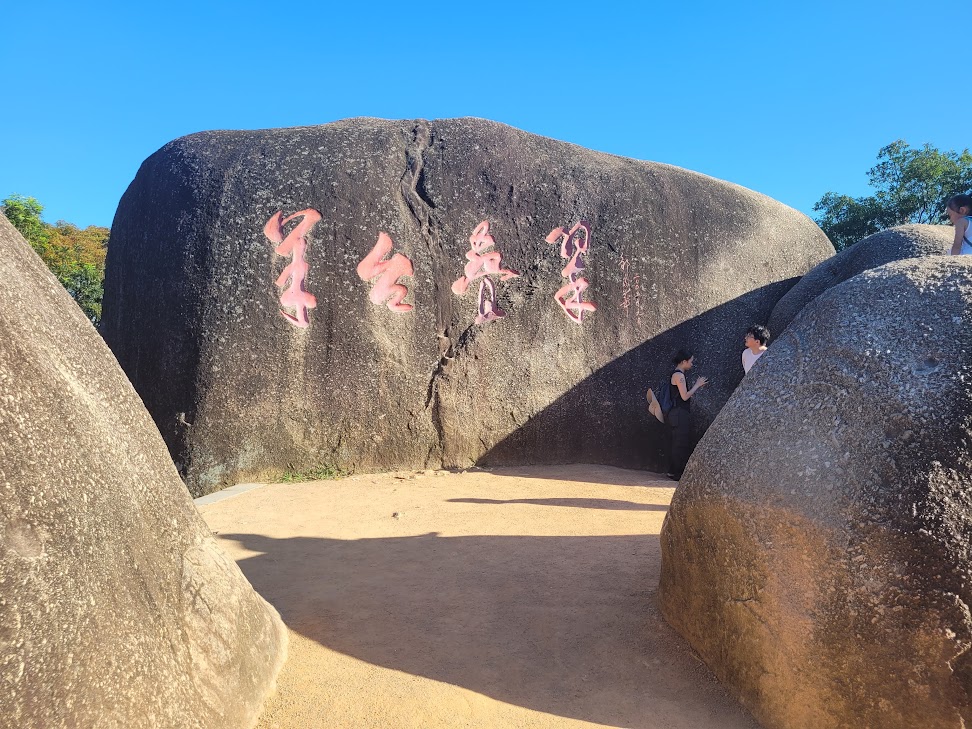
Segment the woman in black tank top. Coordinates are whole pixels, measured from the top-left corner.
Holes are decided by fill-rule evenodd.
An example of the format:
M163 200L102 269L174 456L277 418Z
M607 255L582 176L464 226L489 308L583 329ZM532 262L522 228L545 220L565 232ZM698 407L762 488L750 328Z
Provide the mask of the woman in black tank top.
M676 480L680 479L690 454L692 433L691 398L699 389L707 384L707 378L699 377L691 389L687 388L685 373L694 365L694 353L680 349L673 357L673 363L676 367L671 376L669 385L673 402L673 406L666 419L672 429L672 439L670 457L671 464L668 476Z

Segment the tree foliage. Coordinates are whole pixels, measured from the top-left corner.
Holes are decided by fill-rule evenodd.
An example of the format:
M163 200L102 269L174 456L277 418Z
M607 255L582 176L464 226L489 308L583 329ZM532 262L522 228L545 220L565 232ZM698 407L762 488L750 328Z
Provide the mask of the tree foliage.
M875 194L856 198L828 191L813 207L820 216L815 219L839 251L875 232L897 225L909 223L946 223L945 206L949 196L972 189L972 155L967 148L960 153L953 151L943 152L928 144L913 149L904 140L897 140L879 151L876 165L868 171L868 181Z
M5 215L36 251L40 254L47 242L48 236L41 218L43 207L35 198L14 194L2 201L2 210Z
M29 243L92 322L96 325L100 320L102 303L104 270L110 229L94 226L81 229L70 223L59 221L53 226L40 219L44 208L36 199L14 194L2 201L2 211Z

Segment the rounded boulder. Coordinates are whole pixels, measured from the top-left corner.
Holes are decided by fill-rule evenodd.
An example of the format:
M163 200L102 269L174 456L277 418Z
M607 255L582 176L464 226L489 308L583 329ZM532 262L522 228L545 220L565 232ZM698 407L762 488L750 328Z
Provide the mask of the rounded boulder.
M683 169L596 152L481 119L387 121L358 118L315 127L199 133L173 141L146 160L120 202L110 234L102 332L157 423L188 486L197 496L237 481L278 478L284 470L360 470L586 462L661 469L667 433L647 413L645 391L664 375L676 348L693 346L712 383L696 399L697 424L704 429L743 375L739 360L744 329L765 319L793 281L834 252L821 230L806 216L753 191Z
M900 261L872 269L826 291L806 307L742 383L700 442L676 491L662 531L661 607L665 616L758 719L769 729L827 729L841 727L956 729L972 724L972 488L972 257L939 257Z
M942 255L948 252L953 241L954 229L943 225L910 224L893 227L870 235L819 264L800 279L776 304L768 321L768 326L773 335L780 334L806 305L826 290L865 271L897 260Z
M236 564L222 554L189 497L146 410L106 346L75 303L7 219L0 214L0 260L5 284L0 288L0 638L0 727L96 727L110 729L238 729L252 726L285 658L287 633L278 615L251 587Z

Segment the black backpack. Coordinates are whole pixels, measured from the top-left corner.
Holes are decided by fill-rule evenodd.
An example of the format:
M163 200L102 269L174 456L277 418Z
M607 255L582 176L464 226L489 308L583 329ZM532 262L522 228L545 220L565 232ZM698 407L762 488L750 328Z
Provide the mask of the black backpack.
M670 375L668 380L660 388L659 402L662 412L666 416L675 405L672 395L672 386L670 381L671 375Z

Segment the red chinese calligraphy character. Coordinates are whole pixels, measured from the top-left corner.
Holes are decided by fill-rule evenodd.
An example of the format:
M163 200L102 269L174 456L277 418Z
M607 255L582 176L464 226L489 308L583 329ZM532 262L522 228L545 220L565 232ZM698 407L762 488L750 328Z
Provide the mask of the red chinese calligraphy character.
M306 235L315 224L321 220L321 214L313 209L305 209L283 219L282 212L275 213L266 223L264 233L268 239L277 244L275 251L278 255L291 256L291 263L285 267L275 282L281 289L289 280L289 285L280 295L280 302L283 307L295 309L294 316L282 310L280 314L297 327L306 328L309 324L306 310L316 308L316 298L304 289L304 285L309 266L304 259L307 244ZM285 238L283 226L287 223L298 217L303 218Z
M452 291L458 295L464 294L467 290L470 283L475 280L491 274L501 274L501 280L519 277L519 273L513 270L501 268L501 253L497 251L486 252L486 250L495 244L495 240L489 233L489 221L483 221L478 225L469 239L472 248L464 255L469 262L464 266L464 275L455 281L452 285Z
M568 318L577 323L582 325L584 312L597 310L594 302L585 302L581 300L582 293L588 288L589 282L581 276L586 267L581 257L588 250L591 236L590 224L582 220L569 230L563 227L558 227L552 230L545 239L548 243L555 244L560 240L562 258L569 259L567 266L562 270L562 274L569 282L555 293L554 298L564 311Z
M393 244L391 239L385 232L380 232L375 246L357 266L357 273L363 282L379 276L369 295L370 300L378 306L385 302L390 310L398 312L408 312L414 309L412 305L402 303L408 293L407 287L396 282L400 276L413 276L413 265L406 256L396 253L387 261L381 259L392 250Z
M499 319L505 317L506 313L499 306L496 299L495 287L491 278L483 278L480 284L479 295L478 314L475 320L475 324L481 324ZM485 296L487 289L489 293L488 300Z

